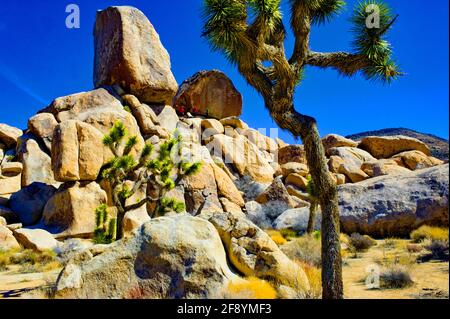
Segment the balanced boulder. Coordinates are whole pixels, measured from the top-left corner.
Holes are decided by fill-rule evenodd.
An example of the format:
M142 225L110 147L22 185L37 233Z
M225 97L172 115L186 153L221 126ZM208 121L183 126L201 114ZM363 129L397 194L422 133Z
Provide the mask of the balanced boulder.
M158 104L171 104L178 87L171 70L170 58L168 52L163 46L158 35L153 26L144 14L136 8L125 6L115 6L97 12L94 32L95 46L94 77L94 83L96 87L118 84L127 92L137 96L143 103Z
M236 89L231 81L222 71L215 70L209 71L200 71L182 83L174 99L173 105L177 108L182 108L186 111L207 116L213 118L220 119L232 116L240 116L242 111L242 96Z
M417 150L422 152L426 155L430 156L430 150L428 146L423 142L417 139L400 135L395 136L371 136L363 138L360 143L358 147L359 147L367 151L375 157L378 158L388 158L394 155L404 151Z

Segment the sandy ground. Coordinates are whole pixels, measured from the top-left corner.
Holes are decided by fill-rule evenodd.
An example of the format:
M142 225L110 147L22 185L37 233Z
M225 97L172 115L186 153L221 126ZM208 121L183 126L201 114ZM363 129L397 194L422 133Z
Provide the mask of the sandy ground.
M448 298L449 290L449 262L432 261L414 264L411 268L411 275L414 282L412 286L401 289L368 289L365 284L365 278L368 276L366 270L368 266L376 264L375 261L380 259L385 253L407 254L404 249L399 249L395 248L390 250L383 248L383 241L377 241L377 246L371 248L366 252L358 254L357 258L348 257L343 267L344 287L345 298L350 299L399 299L432 298ZM44 294L39 292L44 288L54 284L61 269L45 273L19 273L19 266L11 266L6 272L0 272L0 298L26 298L33 295L44 296Z
M375 260L381 258L385 252L391 253L406 254L404 250L398 249L387 250L382 247L383 241L380 240L376 246L369 249L367 252L358 254L358 258L346 258L346 264L343 268L344 286L344 292L345 298L354 299L403 299L426 298L448 298L449 288L449 262L431 261L412 265L410 272L414 284L410 287L399 289L366 289L365 280L368 274L366 270L368 266L375 264Z
M4 272L0 272L0 298L16 298L20 297L24 294L38 290L36 289L41 289L56 282L57 276L61 270L59 269L44 273L18 273L19 266L9 266L8 270Z

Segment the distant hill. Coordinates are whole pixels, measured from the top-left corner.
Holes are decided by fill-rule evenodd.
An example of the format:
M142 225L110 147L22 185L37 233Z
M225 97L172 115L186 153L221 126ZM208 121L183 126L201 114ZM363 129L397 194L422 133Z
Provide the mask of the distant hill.
M349 135L345 137L356 141L368 136L384 136L403 135L415 138L420 140L425 143L430 147L431 153L434 157L447 161L449 158L449 141L431 134L421 133L410 129L404 128L388 128L374 131L370 131Z

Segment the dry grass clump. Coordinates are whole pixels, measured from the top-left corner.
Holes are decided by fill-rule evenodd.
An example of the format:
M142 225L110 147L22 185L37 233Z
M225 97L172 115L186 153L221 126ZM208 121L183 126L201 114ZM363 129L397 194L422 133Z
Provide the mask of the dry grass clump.
M230 282L223 293L223 298L226 299L275 299L277 296L277 292L269 282L255 277L249 277L245 279L246 280Z
M436 227L424 225L411 232L410 236L413 242L417 243L421 242L425 240L429 240L444 241L449 239L449 230L448 228Z
M307 292L305 297L308 299L320 299L322 295L322 284L321 269L318 267L313 266L309 264L300 261L296 261L304 271L308 279L310 286L310 290Z
M276 230L270 229L271 230L266 230L266 232L275 243L279 246L283 245L283 244L287 243L287 239L284 238L280 232Z
M6 251L0 251L0 271L8 270L8 267L12 265L20 265L19 272L22 273L45 272L53 270L61 267L60 263L57 261L55 252L51 251L38 252L28 249L14 249Z
M406 246L406 250L410 253L418 253L422 251L423 249L424 248L420 245L416 244L407 244Z
M321 267L321 244L320 240L308 235L304 235L304 236L296 238L290 241L284 245L280 247L281 249L290 259L298 261L317 267Z
M403 250L407 248L407 241L401 239L395 238L386 238L383 243L382 246L383 248L388 249L398 249Z
M380 274L380 284L381 288L388 289L393 289L404 288L410 286L414 283L411 277L409 268L403 265L395 264L397 265L391 265L383 269Z

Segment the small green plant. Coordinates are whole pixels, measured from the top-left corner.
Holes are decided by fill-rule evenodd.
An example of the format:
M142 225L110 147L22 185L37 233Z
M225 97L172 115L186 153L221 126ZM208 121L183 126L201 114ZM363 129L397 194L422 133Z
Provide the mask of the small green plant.
M96 214L96 228L94 234L93 242L97 244L110 244L115 240L117 231L117 223L115 218L110 219L108 218L107 205L103 204L97 208L95 212Z
M148 203L154 208L149 214L153 217L161 216L170 211L181 212L185 209L184 204L174 199L166 197L166 193L180 184L185 177L197 173L201 167L201 162L191 163L182 157L180 144L182 140L181 136L177 134L160 145L158 153L153 157L153 144L146 144L139 153L135 148L138 143L137 136L131 136L124 142L127 135L126 129L121 121L117 121L103 140L104 145L110 149L114 156L102 169L101 179L108 181L112 191L112 201L117 210L116 239L121 239L123 235L123 219L126 212L137 209ZM148 188L146 196L131 205L126 201L144 186ZM131 189L127 185L128 180L135 183ZM110 220L108 228L112 230L113 224ZM132 156L133 151L139 154Z
M131 108L127 105L125 105L124 108L125 111L129 113L132 113Z

